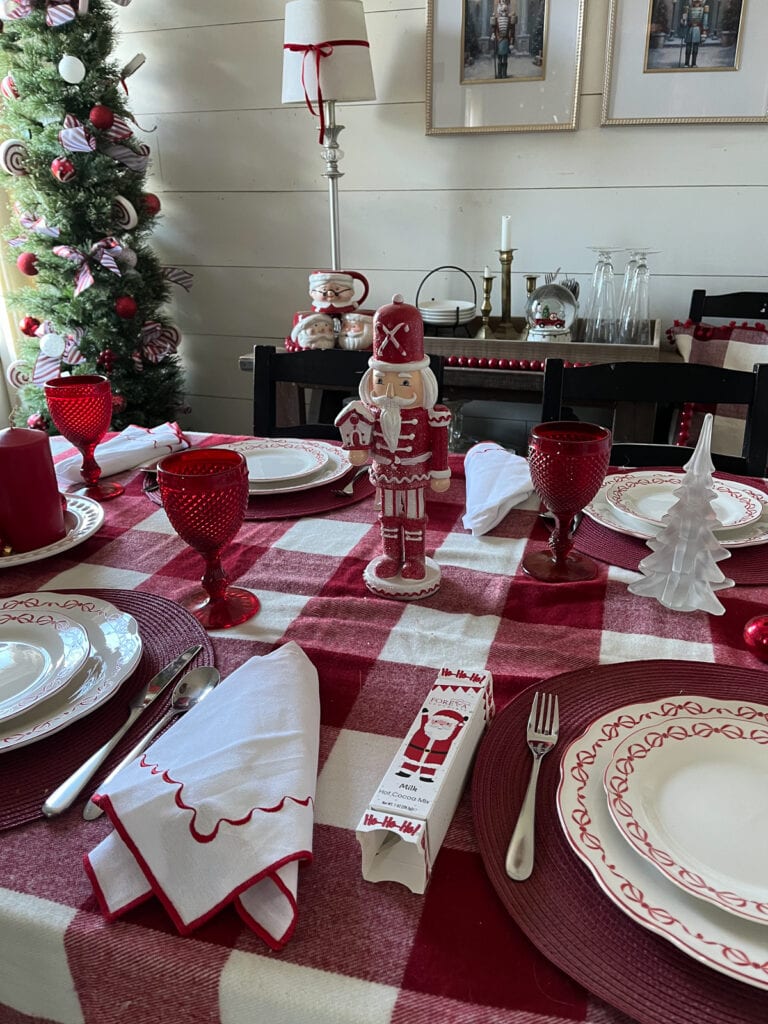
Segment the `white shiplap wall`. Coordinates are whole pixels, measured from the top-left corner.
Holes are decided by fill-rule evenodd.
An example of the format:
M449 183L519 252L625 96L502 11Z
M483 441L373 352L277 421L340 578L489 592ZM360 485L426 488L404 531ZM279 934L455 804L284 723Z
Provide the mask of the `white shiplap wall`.
M495 266L501 214L512 215L514 255L512 313L523 314L524 274L562 267L587 289L594 259L588 245L652 245L652 312L665 323L686 315L693 286L716 291L768 288L767 196L768 134L764 125L599 127L608 0L587 0L579 131L426 137L425 132L425 0L364 0L377 92L376 103L339 106L344 175L340 183L342 264L365 273L372 285L367 305L378 306L399 290L412 302L423 275L442 264L461 265L479 282L484 265ZM152 187L162 199L163 216L152 240L162 260L192 270L196 279L190 295L176 289L174 314L181 329L191 414L183 421L187 427L246 433L251 428L250 378L238 370L237 358L257 341L275 343L289 331L293 310L307 308L307 270L329 264L328 198L315 122L306 109L280 105L284 0L136 0L117 12L122 60L143 51L148 61L129 81L131 107L143 127L158 126L147 138L154 156ZM451 289L470 298L469 282L459 276Z

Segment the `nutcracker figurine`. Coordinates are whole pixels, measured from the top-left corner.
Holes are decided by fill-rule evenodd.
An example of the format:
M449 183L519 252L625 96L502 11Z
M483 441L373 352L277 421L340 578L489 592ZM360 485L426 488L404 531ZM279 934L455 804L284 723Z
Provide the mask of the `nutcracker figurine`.
M428 484L436 493L447 490L451 479L448 467L448 432L451 415L447 408L437 404L437 382L424 353L423 323L416 307L406 303L398 294L391 303L380 307L373 319L373 353L359 387L360 400L348 404L335 420L351 462L359 466L372 456L371 477L381 496L380 521L383 553L370 562L363 573L368 589L380 596L411 600L429 596L439 589L441 572L436 562L425 555L426 526L425 491Z

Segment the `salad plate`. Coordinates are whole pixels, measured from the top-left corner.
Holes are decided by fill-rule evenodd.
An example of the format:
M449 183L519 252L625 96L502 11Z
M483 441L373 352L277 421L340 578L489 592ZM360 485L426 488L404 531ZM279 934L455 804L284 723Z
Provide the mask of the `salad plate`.
M661 525L663 518L677 501L676 493L684 478L683 474L664 471L649 470L613 475L607 484L605 495L607 501L619 515L653 525ZM751 487L734 482L716 479L711 482L717 495L712 502L712 509L716 514L721 530L746 526L762 516L764 509L764 496Z
M314 472L299 479L280 481L263 481L249 480L249 496L284 494L303 491L338 481L353 467L345 450L337 445L322 441L302 442L310 444L321 452L324 458L322 466ZM242 451L242 446L251 445L249 440L216 446L232 450Z
M631 733L616 748L603 778L608 808L616 826L630 845L668 880L689 893L742 918L768 924L768 785L768 727L760 723L716 717L666 719L663 715L656 723Z
M38 609L25 609L18 611L0 611L0 722L13 718L52 696L64 687L85 661L90 649L87 633L83 626L62 614Z
M142 645L136 620L106 601L85 595L38 592L0 599L0 613L39 612L64 615L85 628L90 644L90 651L82 666L56 695L6 722L0 723L0 752L27 745L56 732L88 714L107 700L133 671L141 656Z

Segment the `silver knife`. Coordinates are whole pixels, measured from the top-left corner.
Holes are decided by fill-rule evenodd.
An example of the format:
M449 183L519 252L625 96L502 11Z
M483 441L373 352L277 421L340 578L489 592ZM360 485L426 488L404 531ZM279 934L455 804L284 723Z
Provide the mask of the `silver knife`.
M198 644L189 648L156 674L131 701L129 715L122 727L55 790L51 793L42 806L43 814L47 817L53 817L68 809L76 799L82 789L95 773L110 753L146 707L148 707L199 652L203 648Z

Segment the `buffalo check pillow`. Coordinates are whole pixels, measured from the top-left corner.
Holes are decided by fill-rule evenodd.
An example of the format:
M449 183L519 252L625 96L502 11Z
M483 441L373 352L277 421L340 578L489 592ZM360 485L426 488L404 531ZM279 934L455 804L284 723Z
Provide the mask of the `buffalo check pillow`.
M686 362L705 364L750 372L756 363L768 362L768 329L765 324L730 323L724 326L714 326L702 323L676 321L667 333ZM715 407L687 406L680 418L679 443L691 445L695 444L705 413L711 410L715 415L712 434L712 450L719 453L739 456L742 451L746 406L720 404Z

